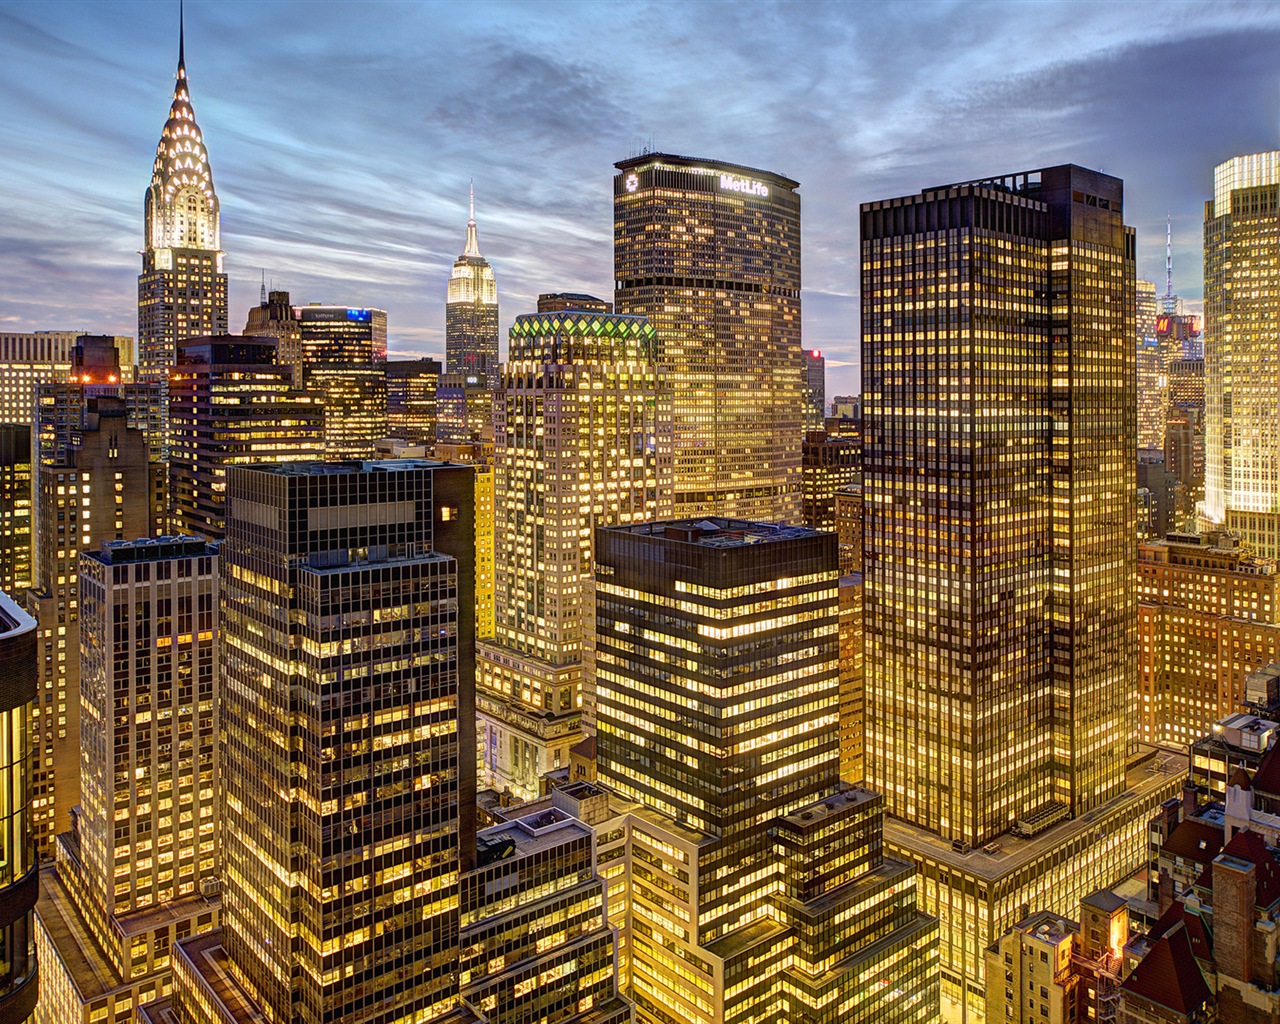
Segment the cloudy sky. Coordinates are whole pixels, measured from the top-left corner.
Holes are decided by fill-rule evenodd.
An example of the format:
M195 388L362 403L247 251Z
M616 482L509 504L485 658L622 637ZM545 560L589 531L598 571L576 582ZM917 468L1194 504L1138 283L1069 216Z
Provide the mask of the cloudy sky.
M1201 291L1200 224L1214 164L1232 155L1280 147L1280 5L1260 2L798 3L463 3L190 0L187 6L187 61L193 104L211 157L231 284L231 328L239 330L263 272L295 299L388 308L393 352L442 353L444 280L464 241L467 181L475 178L481 248L497 269L504 327L546 290L611 291L611 163L645 148L728 160L784 173L803 183L804 342L828 355L828 396L857 388L857 204L955 180L1070 161L1122 176L1126 183L1126 220L1138 229L1139 274L1163 284L1165 216L1173 213L1176 289L1197 308ZM0 2L0 330L69 329L134 334L143 195L171 94L177 47L178 2L42 2Z

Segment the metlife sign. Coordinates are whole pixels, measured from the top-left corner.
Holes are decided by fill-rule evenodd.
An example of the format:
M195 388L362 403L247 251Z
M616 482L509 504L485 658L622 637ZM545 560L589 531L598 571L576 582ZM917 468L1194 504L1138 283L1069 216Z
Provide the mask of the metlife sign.
M762 197L768 197L770 188L762 182L725 173L720 173L720 190L729 191Z

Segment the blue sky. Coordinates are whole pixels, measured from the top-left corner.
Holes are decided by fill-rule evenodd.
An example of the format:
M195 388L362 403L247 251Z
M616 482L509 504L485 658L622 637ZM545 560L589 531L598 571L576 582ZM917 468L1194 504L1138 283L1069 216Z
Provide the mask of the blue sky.
M192 0L187 5L187 61L193 104L205 137L221 204L233 330L240 330L263 270L295 299L388 308L393 352L441 353L447 268L464 243L467 181L475 178L481 247L498 274L504 328L544 290L611 292L611 163L644 148L733 161L788 174L803 183L804 343L828 354L828 397L857 387L857 203L970 177L1072 161L1119 175L1126 181L1126 220L1138 229L1139 274L1163 284L1165 211L1174 216L1176 289L1199 308L1201 212L1217 161L1280 146L1280 5L1267 3L646 3L445 3ZM177 2L0 2L0 330L67 329L134 334L143 195L171 93L177 49Z

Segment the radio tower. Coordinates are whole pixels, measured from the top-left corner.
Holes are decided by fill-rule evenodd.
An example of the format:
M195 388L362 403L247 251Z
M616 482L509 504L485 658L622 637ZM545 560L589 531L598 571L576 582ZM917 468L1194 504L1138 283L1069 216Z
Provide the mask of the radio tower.
M1166 292L1162 300L1162 312L1171 315L1177 312L1178 299L1173 290L1173 269L1171 231L1171 213L1167 213L1166 259Z

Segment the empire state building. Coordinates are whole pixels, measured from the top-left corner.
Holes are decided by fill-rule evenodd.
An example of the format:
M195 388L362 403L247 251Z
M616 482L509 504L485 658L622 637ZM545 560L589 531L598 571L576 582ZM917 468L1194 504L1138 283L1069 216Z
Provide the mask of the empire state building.
M228 333L227 283L220 246L219 206L205 145L190 102L181 33L179 59L171 108L157 147L151 182L145 197L145 243L142 272L138 279L138 327L140 375L143 379L166 379L175 358L178 340L196 336Z

